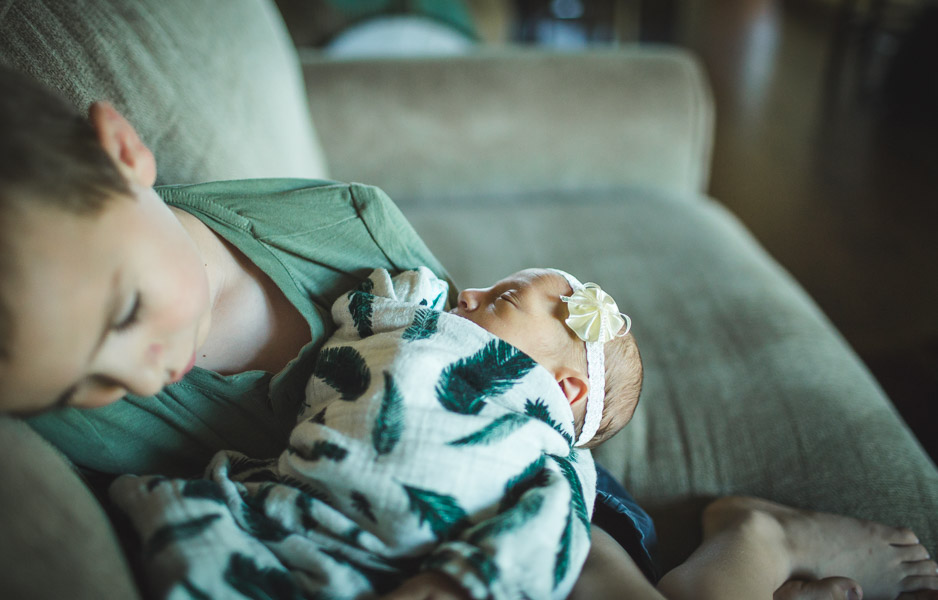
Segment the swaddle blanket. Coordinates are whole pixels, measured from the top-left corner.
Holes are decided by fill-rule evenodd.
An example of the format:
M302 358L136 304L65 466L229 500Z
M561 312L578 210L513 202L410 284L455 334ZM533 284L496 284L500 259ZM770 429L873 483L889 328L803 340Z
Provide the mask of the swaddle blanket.
M564 598L569 593L589 550L589 524L595 492L595 469L589 452L573 448L573 415L553 376L525 354L466 319L444 312L447 285L422 267L393 277L378 269L360 286L338 300L332 310L338 329L322 349L287 450L277 459L257 460L232 453L218 453L202 481L124 476L111 485L111 497L130 517L143 539L145 565L158 596L169 597L375 598L422 570L436 569L456 578L473 598Z

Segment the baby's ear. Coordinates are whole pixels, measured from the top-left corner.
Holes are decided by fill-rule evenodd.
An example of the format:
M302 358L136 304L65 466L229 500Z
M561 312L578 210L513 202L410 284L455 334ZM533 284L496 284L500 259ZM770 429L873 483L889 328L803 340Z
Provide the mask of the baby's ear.
M580 406L581 401L585 401L588 396L589 387L588 382L584 376L576 370L563 367L555 374L556 380L571 406L576 414L576 409L584 410L585 402Z

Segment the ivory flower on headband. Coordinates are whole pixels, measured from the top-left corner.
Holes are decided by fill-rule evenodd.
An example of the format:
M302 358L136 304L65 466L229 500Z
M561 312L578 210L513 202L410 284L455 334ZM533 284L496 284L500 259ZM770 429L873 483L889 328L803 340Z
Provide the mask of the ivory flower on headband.
M583 284L570 274L558 269L551 269L565 278L573 290L572 296L560 296L561 300L567 304L569 315L565 322L586 345L587 373L589 387L583 427L574 445L582 446L595 436L601 423L604 402L605 386L605 363L604 344L617 337L625 336L631 330L631 319L620 312L614 300L595 283Z
M592 342L598 341L604 343L613 339L627 334L631 327L631 321L629 317L620 313L616 303L613 298L594 283L586 283L580 289L576 289L571 296L560 296L567 305L570 316L564 321L583 341ZM624 325L626 331L620 332Z

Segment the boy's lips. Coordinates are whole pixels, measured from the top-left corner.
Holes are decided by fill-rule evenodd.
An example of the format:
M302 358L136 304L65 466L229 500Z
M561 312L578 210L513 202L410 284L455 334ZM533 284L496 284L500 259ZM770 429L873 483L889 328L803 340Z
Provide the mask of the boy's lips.
M175 383L181 380L186 374L192 370L195 364L196 360L196 352L194 351L191 358L186 366L181 370L176 373L173 377L170 383Z
M186 367L181 371L182 375L184 375L193 369L196 361L196 353L194 350L192 356Z

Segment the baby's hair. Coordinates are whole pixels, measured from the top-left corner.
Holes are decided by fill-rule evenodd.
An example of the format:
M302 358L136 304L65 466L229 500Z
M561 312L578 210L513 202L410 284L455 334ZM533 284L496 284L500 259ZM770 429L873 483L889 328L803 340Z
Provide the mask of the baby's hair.
M100 143L95 130L86 117L65 100L30 77L0 64L0 360L9 360L14 326L9 306L12 282L16 274L14 239L17 216L29 206L56 208L77 215L97 215L109 199L119 196L130 196L131 192L126 181Z
M632 334L630 333L624 336L615 338L604 345L605 361L605 406L618 408L614 410L607 410L594 437L586 446L593 447L602 443L619 431L625 423L631 420L637 407L643 383L643 366L638 346Z
M584 445L588 448L594 448L616 434L632 417L637 407L643 383L643 365L640 353L633 334L615 338L604 345L605 380L604 399L604 414L598 429L591 440ZM565 356L585 373L587 369L585 348L581 345L584 351ZM583 424L581 420L575 426L575 435L579 437Z

